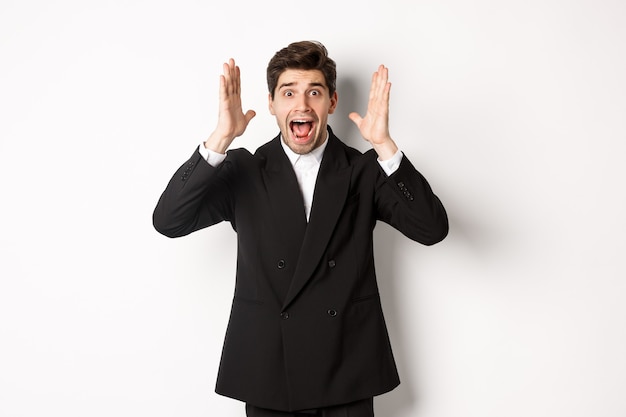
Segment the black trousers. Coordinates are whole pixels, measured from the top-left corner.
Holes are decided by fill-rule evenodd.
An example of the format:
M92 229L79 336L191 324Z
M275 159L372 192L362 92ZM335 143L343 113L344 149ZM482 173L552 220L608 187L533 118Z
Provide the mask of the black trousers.
M321 408L313 410L306 410L291 412L280 411L265 409L246 404L246 413L247 417L374 417L373 398L362 400L346 404Z

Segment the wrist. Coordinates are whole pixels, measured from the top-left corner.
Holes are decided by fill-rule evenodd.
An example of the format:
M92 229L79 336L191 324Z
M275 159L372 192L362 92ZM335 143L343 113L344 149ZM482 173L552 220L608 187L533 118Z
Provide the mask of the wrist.
M390 138L382 143L374 144L373 143L373 147L377 154L380 160L383 161L387 160L391 158L396 154L399 149L393 140Z
M205 148L217 153L225 154L228 148L232 142L234 138L232 138L218 134L217 132L213 132L206 141L202 142Z

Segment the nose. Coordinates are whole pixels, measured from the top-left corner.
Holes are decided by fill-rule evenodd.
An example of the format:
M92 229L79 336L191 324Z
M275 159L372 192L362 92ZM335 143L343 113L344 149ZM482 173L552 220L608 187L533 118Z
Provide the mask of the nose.
M309 100L307 95L305 93L304 95L300 95L297 99L295 107L297 111L306 112L310 110Z

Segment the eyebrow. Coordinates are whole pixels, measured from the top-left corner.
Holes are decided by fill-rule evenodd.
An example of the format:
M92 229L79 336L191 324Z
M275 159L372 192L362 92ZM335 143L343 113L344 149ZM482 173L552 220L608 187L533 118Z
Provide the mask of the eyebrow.
M319 82L312 82L308 84L309 89L311 87L320 87L324 88L327 86L323 83ZM287 82L289 83L284 83L278 86L278 88L279 90L286 87L291 87L297 84L296 82Z

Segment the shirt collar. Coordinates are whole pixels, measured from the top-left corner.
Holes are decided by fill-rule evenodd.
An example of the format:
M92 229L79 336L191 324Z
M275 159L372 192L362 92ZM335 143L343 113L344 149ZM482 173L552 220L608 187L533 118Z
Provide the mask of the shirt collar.
M321 163L324 151L328 143L328 139L329 135L327 130L326 132L326 138L322 144L307 154L301 155L294 152L285 144L281 134L280 142L287 156L290 161L292 166L294 166L300 157L306 155L311 155L315 157L317 164Z

